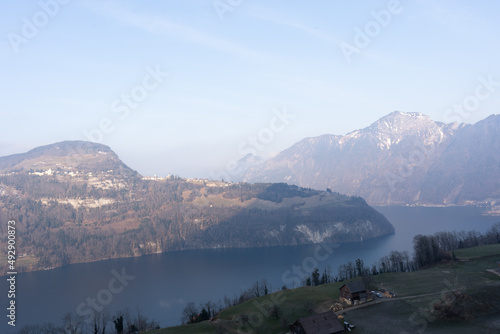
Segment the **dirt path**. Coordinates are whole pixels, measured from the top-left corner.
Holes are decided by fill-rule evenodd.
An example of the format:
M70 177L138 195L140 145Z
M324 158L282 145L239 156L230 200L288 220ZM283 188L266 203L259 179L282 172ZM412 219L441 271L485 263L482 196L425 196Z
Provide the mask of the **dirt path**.
M386 302L401 300L405 300L409 299L422 297L440 294L443 292L432 292L434 293L429 293L417 295L407 296L403 297L385 298L380 298L376 300L347 308L334 312L338 315L341 315L346 312L357 309L369 306Z
M490 272L500 277L500 268L496 269L487 269L486 271Z
M375 300L371 302L368 302L358 305L344 309L335 312L336 315L341 315L346 312L357 309L385 302L410 299L423 297L435 295L438 295L442 293L442 291L438 292L435 292L416 295L406 296L402 297L386 298L380 298ZM480 287L500 286L500 283L495 283L491 284L485 284Z

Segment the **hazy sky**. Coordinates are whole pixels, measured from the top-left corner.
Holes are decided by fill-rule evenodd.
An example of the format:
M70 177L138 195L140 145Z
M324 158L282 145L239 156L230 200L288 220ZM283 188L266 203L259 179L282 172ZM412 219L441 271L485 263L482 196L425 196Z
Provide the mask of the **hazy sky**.
M108 145L131 167L145 175L173 173L185 177L205 177L224 169L250 151L268 157L304 138L326 134L344 134L366 126L394 110L425 113L438 121L460 121L472 123L498 112L500 100L500 19L500 1L316 1L198 0L130 1L24 0L0 2L0 63L2 102L0 106L0 156L26 151L37 146L65 140L95 140ZM464 103L467 110L455 112L453 107Z

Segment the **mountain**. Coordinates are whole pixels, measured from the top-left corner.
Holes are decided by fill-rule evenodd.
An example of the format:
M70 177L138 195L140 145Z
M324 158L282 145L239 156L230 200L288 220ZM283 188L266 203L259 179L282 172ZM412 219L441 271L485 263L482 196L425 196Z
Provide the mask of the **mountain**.
M12 155L4 157L0 157L0 172L3 173L29 171L33 173L45 173L51 169L51 172L60 171L64 173L77 172L85 173L90 172L98 173L107 171L114 175L132 175L137 173L127 167L109 147L101 144L83 141L65 141L54 144L38 147L25 153Z
M433 121L430 117L419 113L408 113L396 111L380 119L366 128L354 131L344 136L326 135L302 140L261 165L251 167L242 179L247 182L283 182L316 189L330 188L342 193L364 197L371 205L404 204L437 205L461 205L486 201L494 204L500 200L500 125L500 115L493 115L473 125L452 123L448 124Z
M422 196L430 201L446 203L466 203L488 202L499 203L500 197L500 115L493 115L473 125L467 125L454 139L433 165L422 187Z
M54 267L67 264L187 249L289 245L325 242L354 242L393 233L394 229L384 216L368 205L362 198L343 195L330 191L321 191L280 183L239 184L198 179L143 177L126 166L108 146L87 142L63 142L37 148L26 153L0 158L0 221L16 220L16 247L24 254L17 262L17 271L33 270ZM6 247L7 238L4 231L0 241L0 247Z
M249 153L243 157L239 160L237 161L237 165L242 171L243 172L247 171L250 167L261 164L265 161L262 157L254 155L255 154Z

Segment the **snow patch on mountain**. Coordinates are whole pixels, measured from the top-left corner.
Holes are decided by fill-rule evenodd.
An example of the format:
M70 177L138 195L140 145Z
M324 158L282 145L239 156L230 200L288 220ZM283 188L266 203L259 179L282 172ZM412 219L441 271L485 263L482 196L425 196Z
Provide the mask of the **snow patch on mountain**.
M248 170L243 179L246 182L284 182L322 190L329 188L333 191L366 198L369 203L378 205L399 204L457 204L462 205L471 201L477 201L500 198L500 156L495 152L500 152L500 115L493 115L473 125L469 124L445 123L433 121L428 115L396 111L381 118L365 128L353 131L343 136L329 134L302 140L282 152L278 156Z

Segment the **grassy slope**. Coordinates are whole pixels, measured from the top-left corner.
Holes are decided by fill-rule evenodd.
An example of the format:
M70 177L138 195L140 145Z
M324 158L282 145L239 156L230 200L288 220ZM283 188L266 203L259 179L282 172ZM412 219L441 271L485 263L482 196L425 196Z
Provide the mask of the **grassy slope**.
M386 302L354 310L348 312L346 317L356 323L358 327L353 333L418 333L468 333L472 332L485 333L500 333L500 319L498 315L500 307L500 277L485 271L496 266L496 261L500 260L500 245L492 245L473 248L461 251L469 257L480 257L494 255L496 250L497 257L480 258L466 262L439 265L428 269L412 273L392 273L374 277L375 286L387 288L397 293L399 297L407 297L416 295L434 293L430 295ZM465 287L475 300L484 301L493 301L486 307L491 310L497 309L497 317L487 314L472 321L443 321L430 317L428 312L434 303L440 301L442 294L460 287Z
M461 263L439 265L419 272L388 274L376 276L374 280L377 286L383 286L397 293L402 299L380 303L347 312L346 318L357 324L357 329L353 333L467 333L475 332L480 333L500 333L500 277L485 271L496 266L495 262L500 259L500 252L498 258L479 259ZM491 310L497 309L496 316L489 314L484 314L469 322L463 321L443 321L430 317L429 312L434 304L440 301L442 295L451 290L464 286L467 291L475 300L493 302L486 307ZM413 298L403 298L421 294L432 294Z
M497 260L493 258L480 259L466 262L451 263L438 265L424 270L408 273L391 273L382 275L374 276L374 282L377 287L383 287L397 293L397 297L402 297L436 292L440 292L449 285L456 286L464 286L468 288L472 288L491 284L499 281L500 277L485 271L496 266L495 262L500 260L500 252Z
M352 333L417 333L425 328L425 333L464 333L473 331L484 333L500 333L500 317L489 315L468 322L462 321L446 322L430 318L427 312L431 306L441 298L441 293L464 286L475 299L495 301L488 308L497 308L497 314L500 314L500 277L485 271L496 266L496 261L500 261L500 245L478 247L460 251L460 257L473 257L490 256L459 263L437 265L431 268L411 273L392 273L373 276L373 288L386 288L404 298L386 301L360 308L346 311L346 320L356 323L357 327ZM306 287L285 291L280 295L271 295L258 298L221 312L218 322L206 322L185 326L173 327L155 331L155 334L219 333L217 326L226 327L226 333L248 333L281 333L286 331L282 322L293 323L297 318L309 316L311 305L316 312L326 311L339 295L338 289L343 283L333 283L316 287ZM260 316L259 305L268 305L273 297L279 303L283 318L279 321L271 315L262 317L261 325L238 328L238 319L241 314L246 314L258 322ZM411 298L411 296L432 294ZM498 258L492 255L498 253Z
M492 256L500 254L500 244L491 244L493 245L488 245L484 246L462 249L454 251L455 254L457 258L464 259L476 258L477 257Z
M172 334L195 333L217 333L217 325L222 325L231 333L237 333L238 329L243 333L252 333L252 329L256 333L277 333L284 332L283 317L287 324L293 322L298 318L310 315L310 310L312 307L316 311L324 311L328 309L333 302L339 295L339 291L340 283L334 283L316 287L304 287L280 292L270 295L251 300L239 305L225 310L219 314L217 323L204 322L191 325L174 327L160 330L153 333L157 334L172 333ZM269 311L273 301L279 306L281 314L281 319L279 320L272 316ZM239 328L239 315L244 314L249 316L249 326ZM259 323L259 326L252 326L252 324Z

